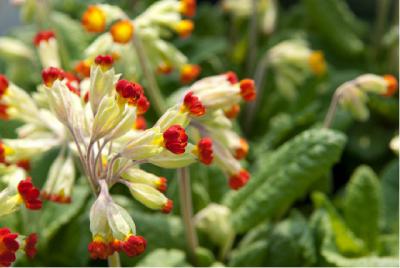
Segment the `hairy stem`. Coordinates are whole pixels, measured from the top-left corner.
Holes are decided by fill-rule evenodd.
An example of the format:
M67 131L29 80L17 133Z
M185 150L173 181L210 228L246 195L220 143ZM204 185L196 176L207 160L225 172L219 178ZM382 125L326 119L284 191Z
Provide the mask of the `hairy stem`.
M325 117L323 127L326 128L330 128L334 118L337 108L338 102L340 98L340 94L336 93L338 92L336 91L333 97L331 102L327 113Z
M185 231L185 235L187 243L188 248L189 258L191 259L192 263L196 265L196 258L195 251L198 246L198 240L195 228L193 221L192 200L190 184L190 179L189 168L185 167L178 169L178 178L179 188L181 213L184 225Z
M108 266L111 267L121 267L120 258L119 253L118 252L114 252L111 256L108 257Z
M133 38L133 42L139 61L145 80L146 78L148 88L147 89L151 101L154 105L156 111L158 115L162 115L166 110L166 104L157 83L157 81L153 71L150 66L144 51L142 43L139 36L137 35Z

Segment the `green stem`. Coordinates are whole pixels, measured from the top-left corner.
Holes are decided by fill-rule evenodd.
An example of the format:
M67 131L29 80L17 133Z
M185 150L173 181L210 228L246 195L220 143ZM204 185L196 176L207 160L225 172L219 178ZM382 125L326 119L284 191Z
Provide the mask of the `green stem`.
M228 238L224 245L221 248L219 256L219 260L222 262L226 259L227 255L230 251L233 245L233 243L235 239L235 233L232 233Z
M193 221L192 200L190 184L190 179L189 168L186 167L178 169L178 179L180 199L181 214L184 225L185 231L185 235L187 243L188 248L189 258L195 266L197 262L195 252L198 245L198 240L195 228Z
M111 267L121 267L120 258L119 253L118 252L114 252L114 254L112 254L112 255L108 257L108 266Z
M249 24L249 34L248 53L247 68L247 73L248 75L252 74L253 69L255 64L257 53L257 30L258 32L257 25L257 8L258 0L252 0L252 12Z
M335 93L330 104L326 117L325 116L323 127L326 128L330 128L333 121L334 117L336 113L338 103L340 98L340 93L339 95L336 91Z
M374 28L373 43L373 49L372 51L374 59L377 55L379 50L380 49L382 36L384 32L388 17L389 7L389 3L390 4L389 0L379 0L377 1L376 2L376 8L377 12L376 17Z
M166 110L166 104L159 88L155 77L154 72L151 68L146 55L144 51L142 43L139 36L137 35L133 38L133 42L139 61L145 79L146 79L148 87L147 90L151 101L154 105L156 111L158 115L162 115Z

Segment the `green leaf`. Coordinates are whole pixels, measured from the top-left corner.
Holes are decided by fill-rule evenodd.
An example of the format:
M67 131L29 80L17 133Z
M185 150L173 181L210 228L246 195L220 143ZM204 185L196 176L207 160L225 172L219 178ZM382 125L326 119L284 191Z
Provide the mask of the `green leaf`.
M331 168L334 163L338 160L342 151L345 141L344 135L338 132L326 129L311 129L300 134L277 149L274 153L270 154L265 158L261 158L258 169L245 187L229 196L225 202L232 208L232 222L238 232L242 232L250 229L264 220L273 217L281 215L297 200L306 195L310 186Z
M399 174L399 170L398 159L395 159L384 169L381 175L381 185L383 201L382 204L383 215L383 219L385 231L388 231L397 234L399 233Z
M377 176L371 168L367 166L361 166L356 169L346 187L346 193L344 201L344 217L347 223L356 236L364 240L369 250L371 251L376 250L379 232L379 224L381 200L381 193L380 184Z
M267 249L268 245L268 241L266 240L261 240L253 243L245 247L232 251L231 255L232 254L229 262L229 266L237 267L248 266L254 267L261 266L265 256L265 253Z
M196 262L197 266L203 267L207 267L210 266L216 261L215 258L213 254L209 249L201 247L197 247L195 252L196 258Z
M142 267L188 267L189 265L185 259L185 254L183 251L175 249L165 249L161 248L153 251L143 258L137 265L137 266Z
M318 217L314 217L314 225L320 234L323 245L328 243L326 240L329 240L329 244L333 244L337 251L344 255L349 256L359 256L365 253L365 246L362 240L358 239L346 224L335 208L324 194L318 192L312 193L312 199L315 207L320 209L321 211Z

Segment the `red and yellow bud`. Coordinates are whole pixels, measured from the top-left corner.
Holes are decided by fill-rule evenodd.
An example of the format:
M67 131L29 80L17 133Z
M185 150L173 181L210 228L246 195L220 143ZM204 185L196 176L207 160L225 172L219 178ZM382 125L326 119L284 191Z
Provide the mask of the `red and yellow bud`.
M195 15L196 11L196 9L197 5L196 0L181 0L180 5L180 11L183 15L188 17L192 17Z
M36 233L32 233L25 238L24 243L24 250L27 257L31 259L32 258L37 254L37 250L36 245L38 241L38 237Z
M74 70L76 73L80 75L80 77L86 78L90 76L90 72L91 62L90 60L82 60L75 65Z
M18 234L16 233L11 233L9 229L2 227L4 228L0 228L0 266L2 267L6 267L11 266L11 265L16 259L16 251L18 250L20 246L18 242L17 241Z
M132 104L137 102L137 101L143 93L143 88L137 83L127 81L122 79L123 80L119 80L116 86L116 90L122 98L129 100Z
M229 71L225 73L226 78L231 84L235 84L239 82L237 81L239 81L237 76L236 73L233 72L233 71Z
M194 23L190 20L180 20L175 26L175 30L179 35L180 37L185 38L189 36L190 36L194 29Z
M208 137L203 137L205 138L200 139L196 147L195 152L198 156L200 161L204 164L206 165L210 165L212 163L214 156L213 154L212 139Z
M89 32L97 33L102 32L105 30L106 24L106 16L105 14L99 7L95 6L89 6L87 10L83 14L81 22L84 28Z
M6 95L7 90L9 86L9 82L5 75L0 74L0 100L5 93Z
M105 260L106 259L111 255L112 255L114 251L109 243L106 242L105 239L98 235L96 235L92 242L90 242L88 246L88 250L92 259L101 259Z
M24 180L20 181L17 188L20 196L23 201L25 204L26 208L33 210L37 210L41 208L42 206L42 201L39 199L40 191L33 185L30 177L28 177Z
M169 199L168 200L164 206L163 207L161 211L166 214L170 213L173 208L173 201Z
M309 57L309 64L312 71L315 75L320 76L326 73L327 66L325 61L323 52L321 51L312 51Z
M164 177L160 177L156 184L157 184L157 189L162 192L166 192L167 188L167 179Z
M236 118L240 111L240 105L238 104L233 104L229 109L225 109L224 112L224 113L227 118L232 119Z
M253 101L256 97L256 93L254 80L250 79L244 79L240 81L240 93L242 97L245 101Z
M184 65L183 65L180 71L180 77L181 83L186 84L190 83L191 82L195 79L197 78L201 71L200 65L186 64Z
M110 55L98 55L95 59L95 63L100 66L103 72L104 72L112 68L114 61L113 57Z
M242 138L240 140L240 147L235 150L235 154L234 157L239 160L244 159L247 155L249 150L249 146L246 140Z
M126 44L127 43L132 39L134 32L134 27L131 21L127 20L120 20L111 26L110 32L113 38L114 42L122 44Z
M150 106L150 103L147 98L144 94L141 94L139 98L136 102L137 112L138 115L142 115L147 112Z
M41 31L36 34L33 40L34 45L37 47L39 46L41 42L48 42L50 39L55 38L55 33L52 31Z
M172 65L170 65L170 64L166 62L163 62L159 64L156 71L158 72L156 73L163 74L169 74L171 73L173 69Z
M55 67L50 67L48 68L47 68L42 71L42 79L44 83L47 87L51 87L56 80L63 80L64 76L64 72L60 69Z
M387 84L387 90L384 96L392 96L397 92L398 88L398 82L396 78L392 75L384 75L383 78Z
M187 110L192 116L197 116L195 117L201 116L205 114L206 110L204 106L201 102L198 97L193 94L194 93L190 91L185 95L183 105L183 110Z
M250 177L250 175L247 171L243 169L237 174L232 175L229 179L229 185L231 189L237 190L244 186L248 181Z
M179 125L173 125L170 127L163 133L164 143L165 148L175 154L183 154L187 145L188 141L188 136L187 136L184 128L183 128Z

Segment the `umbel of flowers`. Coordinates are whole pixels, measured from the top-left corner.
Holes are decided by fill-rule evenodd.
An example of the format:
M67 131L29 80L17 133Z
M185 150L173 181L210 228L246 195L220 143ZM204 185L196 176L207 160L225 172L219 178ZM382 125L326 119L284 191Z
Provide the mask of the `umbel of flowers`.
M151 68L161 74L169 74L175 69L179 70L181 83L188 83L195 79L200 73L200 66L189 64L187 57L183 54L172 44L165 39L175 33L184 38L188 37L194 29L194 24L190 19L186 19L194 16L196 11L196 0L163 0L156 2L149 7L144 12L134 19L129 18L122 9L116 6L104 4L100 4L89 6L82 16L82 25L88 32L95 33L101 33L85 51L85 59L78 63L75 69L84 77L88 76L91 63L98 54L109 54L123 66L127 66L126 70L128 75L133 77L137 80L142 72L138 58L135 51L133 41L140 40L144 43L143 49Z
M124 251L129 257L142 253L146 245L144 238L137 235L134 222L125 209L114 202L109 191L117 182L127 186L134 198L149 208L167 213L171 211L173 203L162 193L166 188L166 179L141 170L140 164L149 163L166 168L184 167L196 161L211 164L213 159L230 177L230 186L236 190L247 182L249 174L240 167L240 163L233 157L242 158L247 150L247 145L230 130L230 122L223 114L223 109L231 109L239 103L241 99L252 100L255 96L254 84L252 80L243 80L239 82L233 73L206 78L192 85L189 91L179 103L166 111L153 127L143 130L135 129L136 116L146 111L149 106L142 87L137 83L122 79L114 72L112 56L98 56L91 67L87 103L85 97L80 96L68 87L68 80L62 70L51 67L44 70L42 75L51 110L60 122L65 126L74 142L72 149L79 156L91 186L98 197L91 210L90 217L93 241L89 246L90 255L94 258L104 259L115 252ZM200 131L200 136L192 139L194 143L190 142L185 130L189 124ZM220 130L226 132L220 136L208 128L219 125ZM227 138L234 139L228 144L221 141Z

